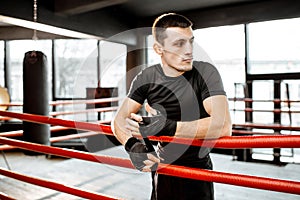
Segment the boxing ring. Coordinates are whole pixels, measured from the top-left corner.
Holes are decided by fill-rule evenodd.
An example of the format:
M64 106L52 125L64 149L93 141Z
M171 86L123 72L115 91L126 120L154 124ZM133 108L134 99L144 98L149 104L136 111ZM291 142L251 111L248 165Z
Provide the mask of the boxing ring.
M300 181L285 180L272 178L248 175L230 173L211 170L196 169L186 167L162 164L160 163L157 172L162 174L181 177L198 180L211 181L217 183L274 191L292 194L300 195ZM219 148L233 148L237 149L246 148L300 148L300 135L262 135L258 136L234 136L208 140L177 138L165 136L160 137L152 136L148 138L154 141L172 142L181 144ZM15 139L13 137L22 135L22 131L13 131L0 134L1 150L16 148L37 152L45 154L88 161L101 164L116 166L124 168L134 169L129 159L102 155L74 150L27 142ZM66 129L71 129L87 131L83 133L72 135L53 137L49 140L52 142L65 140L73 138L84 138L99 134L112 135L111 126L101 124L101 122L93 123L62 119L39 115L24 113L18 113L6 111L0 111L0 116L10 118L18 119L24 121L51 125L51 131ZM0 169L0 174L9 177L32 184L70 194L80 197L90 199L120 199L116 197L82 189L76 187L64 185L60 183L36 177L29 176L1 168ZM0 193L0 197L10 199L4 195Z

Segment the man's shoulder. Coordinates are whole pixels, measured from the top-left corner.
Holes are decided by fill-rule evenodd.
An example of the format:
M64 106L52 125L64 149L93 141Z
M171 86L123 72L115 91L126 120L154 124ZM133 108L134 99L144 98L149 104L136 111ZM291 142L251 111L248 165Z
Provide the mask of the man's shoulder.
M141 71L144 73L151 73L157 71L160 65L161 64L155 64L153 65L152 65L148 67L147 67Z
M217 68L212 64L208 62L200 61L194 61L193 63L193 67L194 71L197 71L200 75L205 76L209 75L208 76L212 73L219 73Z
M208 62L202 61L195 61L194 60L193 65L194 68L199 70L199 69L203 70L210 69L215 69L215 66L212 64Z
M154 64L156 65L152 65L148 67L147 67L140 71L138 75L139 77L143 77L144 80L145 78L148 79L154 77L154 75L158 72L159 68L159 64Z

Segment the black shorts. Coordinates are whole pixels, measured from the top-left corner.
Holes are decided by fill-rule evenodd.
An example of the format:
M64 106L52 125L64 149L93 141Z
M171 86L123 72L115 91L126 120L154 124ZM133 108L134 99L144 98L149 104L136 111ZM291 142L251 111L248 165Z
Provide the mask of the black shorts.
M159 174L155 174L155 176L153 179L153 187L151 199L154 200L164 200L168 199L177 200L214 200L214 192L213 183L209 182L196 180L163 175ZM204 169L212 169L212 163L209 155L197 161L194 167Z

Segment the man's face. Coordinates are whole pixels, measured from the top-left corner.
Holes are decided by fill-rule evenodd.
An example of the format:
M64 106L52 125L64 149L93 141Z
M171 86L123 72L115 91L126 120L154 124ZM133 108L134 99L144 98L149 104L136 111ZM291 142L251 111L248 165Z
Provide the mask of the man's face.
M186 71L188 71L192 69L193 54L193 46L194 38L192 30L190 27L186 28L172 27L166 29L166 33L167 37L164 41L164 45L162 46L163 50L161 56L163 65L170 68L170 70L177 71L179 75L180 74Z

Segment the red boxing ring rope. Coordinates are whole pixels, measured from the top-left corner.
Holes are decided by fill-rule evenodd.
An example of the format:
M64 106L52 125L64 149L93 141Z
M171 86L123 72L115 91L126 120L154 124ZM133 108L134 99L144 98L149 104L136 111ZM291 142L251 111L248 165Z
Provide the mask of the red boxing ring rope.
M12 118L6 117L0 117L0 121L4 121L9 120Z
M115 158L110 156L106 156L88 153L87 152L83 152L70 149L66 149L55 147L40 144L32 143L27 142L3 137L0 137L0 143L1 143L17 147L22 149L34 151L47 154L62 156L68 158L73 158L94 162L101 162L101 163L113 165L127 168L131 168L134 169L133 165L132 165L130 160L121 158Z
M274 135L270 136L228 136L217 139L205 139L207 140L195 139L194 140L187 138L179 138L164 136L157 137L155 136L150 136L149 139L155 141L159 141L176 143L197 146L203 146L207 147L236 149L245 148L300 148L300 135Z
M277 133L262 132L253 131L249 130L244 130L232 129L232 133L234 134L238 134L242 135L246 134L247 135L274 135ZM280 135L279 133L276 135Z
M218 172L210 170L198 169L187 167L171 165L163 164L159 164L157 173L168 175L208 181L228 184L247 187L255 188L259 189L270 190L300 195L300 182L295 181L283 180L268 178L245 175L231 174L233 173ZM88 153L69 149L65 149L38 144L20 141L3 137L0 137L0 142L6 144L16 146L19 148L49 154L56 155L69 158L75 158L95 162L99 162L105 164L129 168L134 168L131 163L130 160L121 158L107 156Z
M210 147L219 148L300 148L300 135L274 135L270 136L230 136L224 137L217 139L207 139L203 140L199 139L184 138L180 138L165 136L150 136L149 139L155 141L159 141L176 143L189 145ZM112 132L111 127L108 125L93 124L91 123L59 119L45 116L21 113L17 113L4 111L0 111L0 115L7 116L18 119L31 122L47 124L64 126L65 127L82 130L88 131L92 131L108 135L113 135Z
M84 110L74 111L62 111L50 112L50 114L48 115L53 116L65 115L72 114L80 114L84 113L97 112L103 112L114 111L118 109L118 108L116 105L115 107L111 107L97 108Z
M18 148L13 146L7 145L1 145L0 147L0 151L6 150L10 150Z
M74 129L85 130L99 132L101 132L105 134L112 135L111 127L107 125L102 125L77 121L59 119L46 116L29 114L21 113L17 113L5 111L0 111L0 115L2 116L6 116L19 119L25 121L33 122L38 123L54 125L62 126Z
M0 192L0 199L3 200L16 200L16 199L9 196L2 192Z
M97 104L114 102L122 100L124 98L116 97L112 97L110 98L93 99L85 100L68 100L54 101L50 101L49 104L51 106L63 105L76 104ZM10 103L0 103L0 106L23 106L23 102L12 102Z
M7 170L0 167L0 174L25 182L40 186L58 191L59 191L74 195L84 198L89 199L114 200L118 198L110 197L110 196L89 191L84 190L74 187L69 186L52 181L39 178L25 175Z
M99 133L93 132L86 132L82 133L75 134L60 136L52 137L50 138L50 142L53 143L61 141L73 139L82 138L98 135L99 135ZM17 148L17 147L12 146L8 145L0 145L0 150L9 150ZM5 135L4 137L6 137Z
M242 101L247 102L266 102L281 103L281 102L284 103L300 103L300 101L298 100L283 100L279 99L267 100L256 99L255 101L255 99L247 98L228 98L229 101L240 101L244 102Z
M23 130L16 130L18 131L14 131L4 132L0 133L0 136L5 137L18 137L23 135Z
M51 100L50 105L54 106L55 105L60 105L77 104L97 104L114 102L122 100L124 98L116 97L112 97L110 98L103 98L97 99L81 100L70 100L52 101Z
M288 193L292 194L296 194L300 195L300 182L292 181L261 177L238 174L235 174L223 172L219 172L210 170L203 170L201 169L197 170L190 168L179 166L166 165L167 166L158 170L158 173L168 175L175 176L175 175L183 178L187 178L206 181L222 183L233 185L253 188L260 189L269 190Z
M288 126L277 124L262 124L250 123L246 123L244 124L233 124L233 127L245 127L249 128L266 129L282 130L295 131L300 131L300 127L298 126Z
M100 133L94 132L85 132L83 133L72 134L70 135L58 136L50 138L50 142L52 143L60 141L73 139L82 138L98 135ZM23 135L23 130L19 130L17 131L13 131L0 133L0 136L5 137L19 137ZM51 132L53 132L70 129L70 128L59 126L53 126L51 127L50 128ZM17 148L9 145L8 145L0 145L0 150L9 150ZM97 121L101 124L102 123L108 123L111 121L105 120L107 121L103 120L101 121Z
M254 109L250 108L246 108L244 109L230 109L230 111L235 111L250 112L272 112L277 114L282 113L288 113L299 114L300 112L299 110L283 110L279 109L267 110Z

